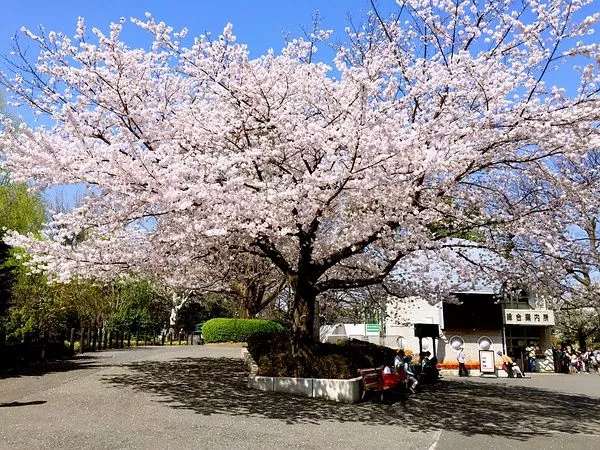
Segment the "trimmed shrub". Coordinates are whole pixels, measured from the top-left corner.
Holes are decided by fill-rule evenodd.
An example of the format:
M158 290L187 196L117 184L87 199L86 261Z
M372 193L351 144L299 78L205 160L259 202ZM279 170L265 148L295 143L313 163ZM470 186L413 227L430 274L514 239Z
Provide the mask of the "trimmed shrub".
M350 359L357 371L360 368L364 368L379 367L385 365L392 366L397 352L391 348L356 339L351 339L342 341L336 344L321 344L322 352L326 354L334 353L344 355Z
M396 352L390 348L358 340L345 340L336 344L322 343L314 345L311 355L299 355L293 357L291 351L290 336L288 332L267 334L255 334L248 339L248 350L258 365L258 374L264 376L287 377L304 377L342 379L357 377L359 368L379 367L383 365L392 365Z
M358 366L346 356L339 354L328 354L315 357L312 362L312 366L310 372L312 377L316 378L335 379L349 379L357 376Z
M258 363L261 357L273 354L286 353L291 351L291 334L287 331L279 331L275 332L261 332L253 334L247 339L248 351L252 356L254 360Z
M206 343L225 342L247 342L248 338L256 333L272 333L284 330L282 325L274 321L259 319L242 319L220 318L216 318L205 322L202 328L202 337Z

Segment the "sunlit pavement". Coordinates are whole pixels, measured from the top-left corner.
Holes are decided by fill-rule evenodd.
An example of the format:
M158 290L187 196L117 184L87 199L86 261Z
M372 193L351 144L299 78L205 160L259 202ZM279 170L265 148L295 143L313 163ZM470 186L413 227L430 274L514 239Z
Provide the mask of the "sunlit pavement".
M247 370L240 358L240 348L229 346L196 346L192 347L152 348L112 351L84 355L73 362L52 365L40 373L0 379L0 448L36 448L248 448L374 448L453 449L563 448L596 449L600 440L600 375L533 375L531 379L491 379L447 377L435 386L425 386L422 393L405 401L380 405L372 402L348 405L246 389Z

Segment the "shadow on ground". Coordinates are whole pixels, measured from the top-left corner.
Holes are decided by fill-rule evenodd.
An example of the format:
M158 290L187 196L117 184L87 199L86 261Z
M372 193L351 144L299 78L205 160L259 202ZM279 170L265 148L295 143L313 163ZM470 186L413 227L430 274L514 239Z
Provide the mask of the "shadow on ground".
M9 407L14 407L31 406L44 404L47 402L45 401L40 400L38 401L20 402L16 401L7 403L0 403L0 408Z
M157 351L164 348L163 346L143 347L136 347L138 346L119 349L111 349L86 352L85 354L79 354L71 358L31 362L28 363L24 362L20 365L8 368L0 367L0 379L27 376L42 376L46 374L57 372L66 372L87 369L106 367L115 365L116 363L110 359L110 355L116 352L128 353L133 355L137 352Z
M228 358L208 359L183 358L165 362L147 361L127 365L128 373L117 376L104 377L103 381L112 385L155 394L158 401L168 403L172 408L189 409L203 415L222 414L282 420L289 424L335 422L357 422L375 425L392 425L405 427L413 431L430 431L440 429L471 435L478 434L494 435L525 441L550 430L581 434L596 433L600 424L599 410L600 399L554 392L520 386L494 385L464 381L443 381L433 386L426 386L424 392L405 401L392 404L362 403L354 406L313 399L252 390L246 387L247 370L241 360Z
M49 373L73 371L104 366L97 359L91 356L79 356L74 359L56 360L32 363L26 365L0 370L0 379L27 376L41 376Z

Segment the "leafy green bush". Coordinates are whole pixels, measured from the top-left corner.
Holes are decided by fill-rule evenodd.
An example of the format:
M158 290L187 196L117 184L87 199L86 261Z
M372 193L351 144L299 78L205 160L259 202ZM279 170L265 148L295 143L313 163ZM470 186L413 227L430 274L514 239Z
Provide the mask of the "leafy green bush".
M220 318L216 318L205 322L202 328L202 336L205 342L209 343L214 342L246 342L250 336L256 333L272 333L281 331L285 328L281 324L272 321L259 319L242 319Z
M320 343L314 346L310 355L302 355L292 356L289 333L283 332L268 334L255 334L248 339L248 350L258 365L258 374L264 376L281 376L344 379L352 378L358 375L358 368L379 367L383 365L392 365L395 354L393 349L358 340L345 340L336 344Z
M311 369L311 376L315 378L338 379L347 379L356 377L358 368L347 356L338 354L328 354L324 355L319 355L313 359Z
M329 354L333 353L347 356L353 363L356 368L362 368L377 367L385 365L392 365L397 352L391 348L356 339L350 339L341 341L335 344L328 343L320 344L321 354Z
M285 353L290 350L291 340L291 334L287 331L278 331L276 332L261 332L255 333L248 337L247 342L249 352L257 363L263 355L268 355L272 354Z
M81 345L80 341L76 340L75 342L74 340L74 353L79 353L81 349ZM68 340L64 340L64 343L63 341L64 346L67 351L70 350L70 343Z
M121 281L115 283L111 286L113 295L117 295L121 300L117 309L111 313L108 322L108 329L116 331L134 333L140 332L147 333L154 333L160 326L152 312L152 301L154 294L150 285L146 282L131 282Z

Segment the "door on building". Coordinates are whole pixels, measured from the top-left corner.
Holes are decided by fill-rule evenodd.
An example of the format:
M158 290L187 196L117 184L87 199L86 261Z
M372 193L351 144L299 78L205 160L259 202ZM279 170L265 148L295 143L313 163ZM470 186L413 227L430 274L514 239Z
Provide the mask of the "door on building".
M532 342L539 343L543 340L542 332L544 331L544 327L534 327L514 325L506 325L505 329L506 335L507 354L520 366L523 371L528 371L528 367L526 365L527 357L524 349Z

